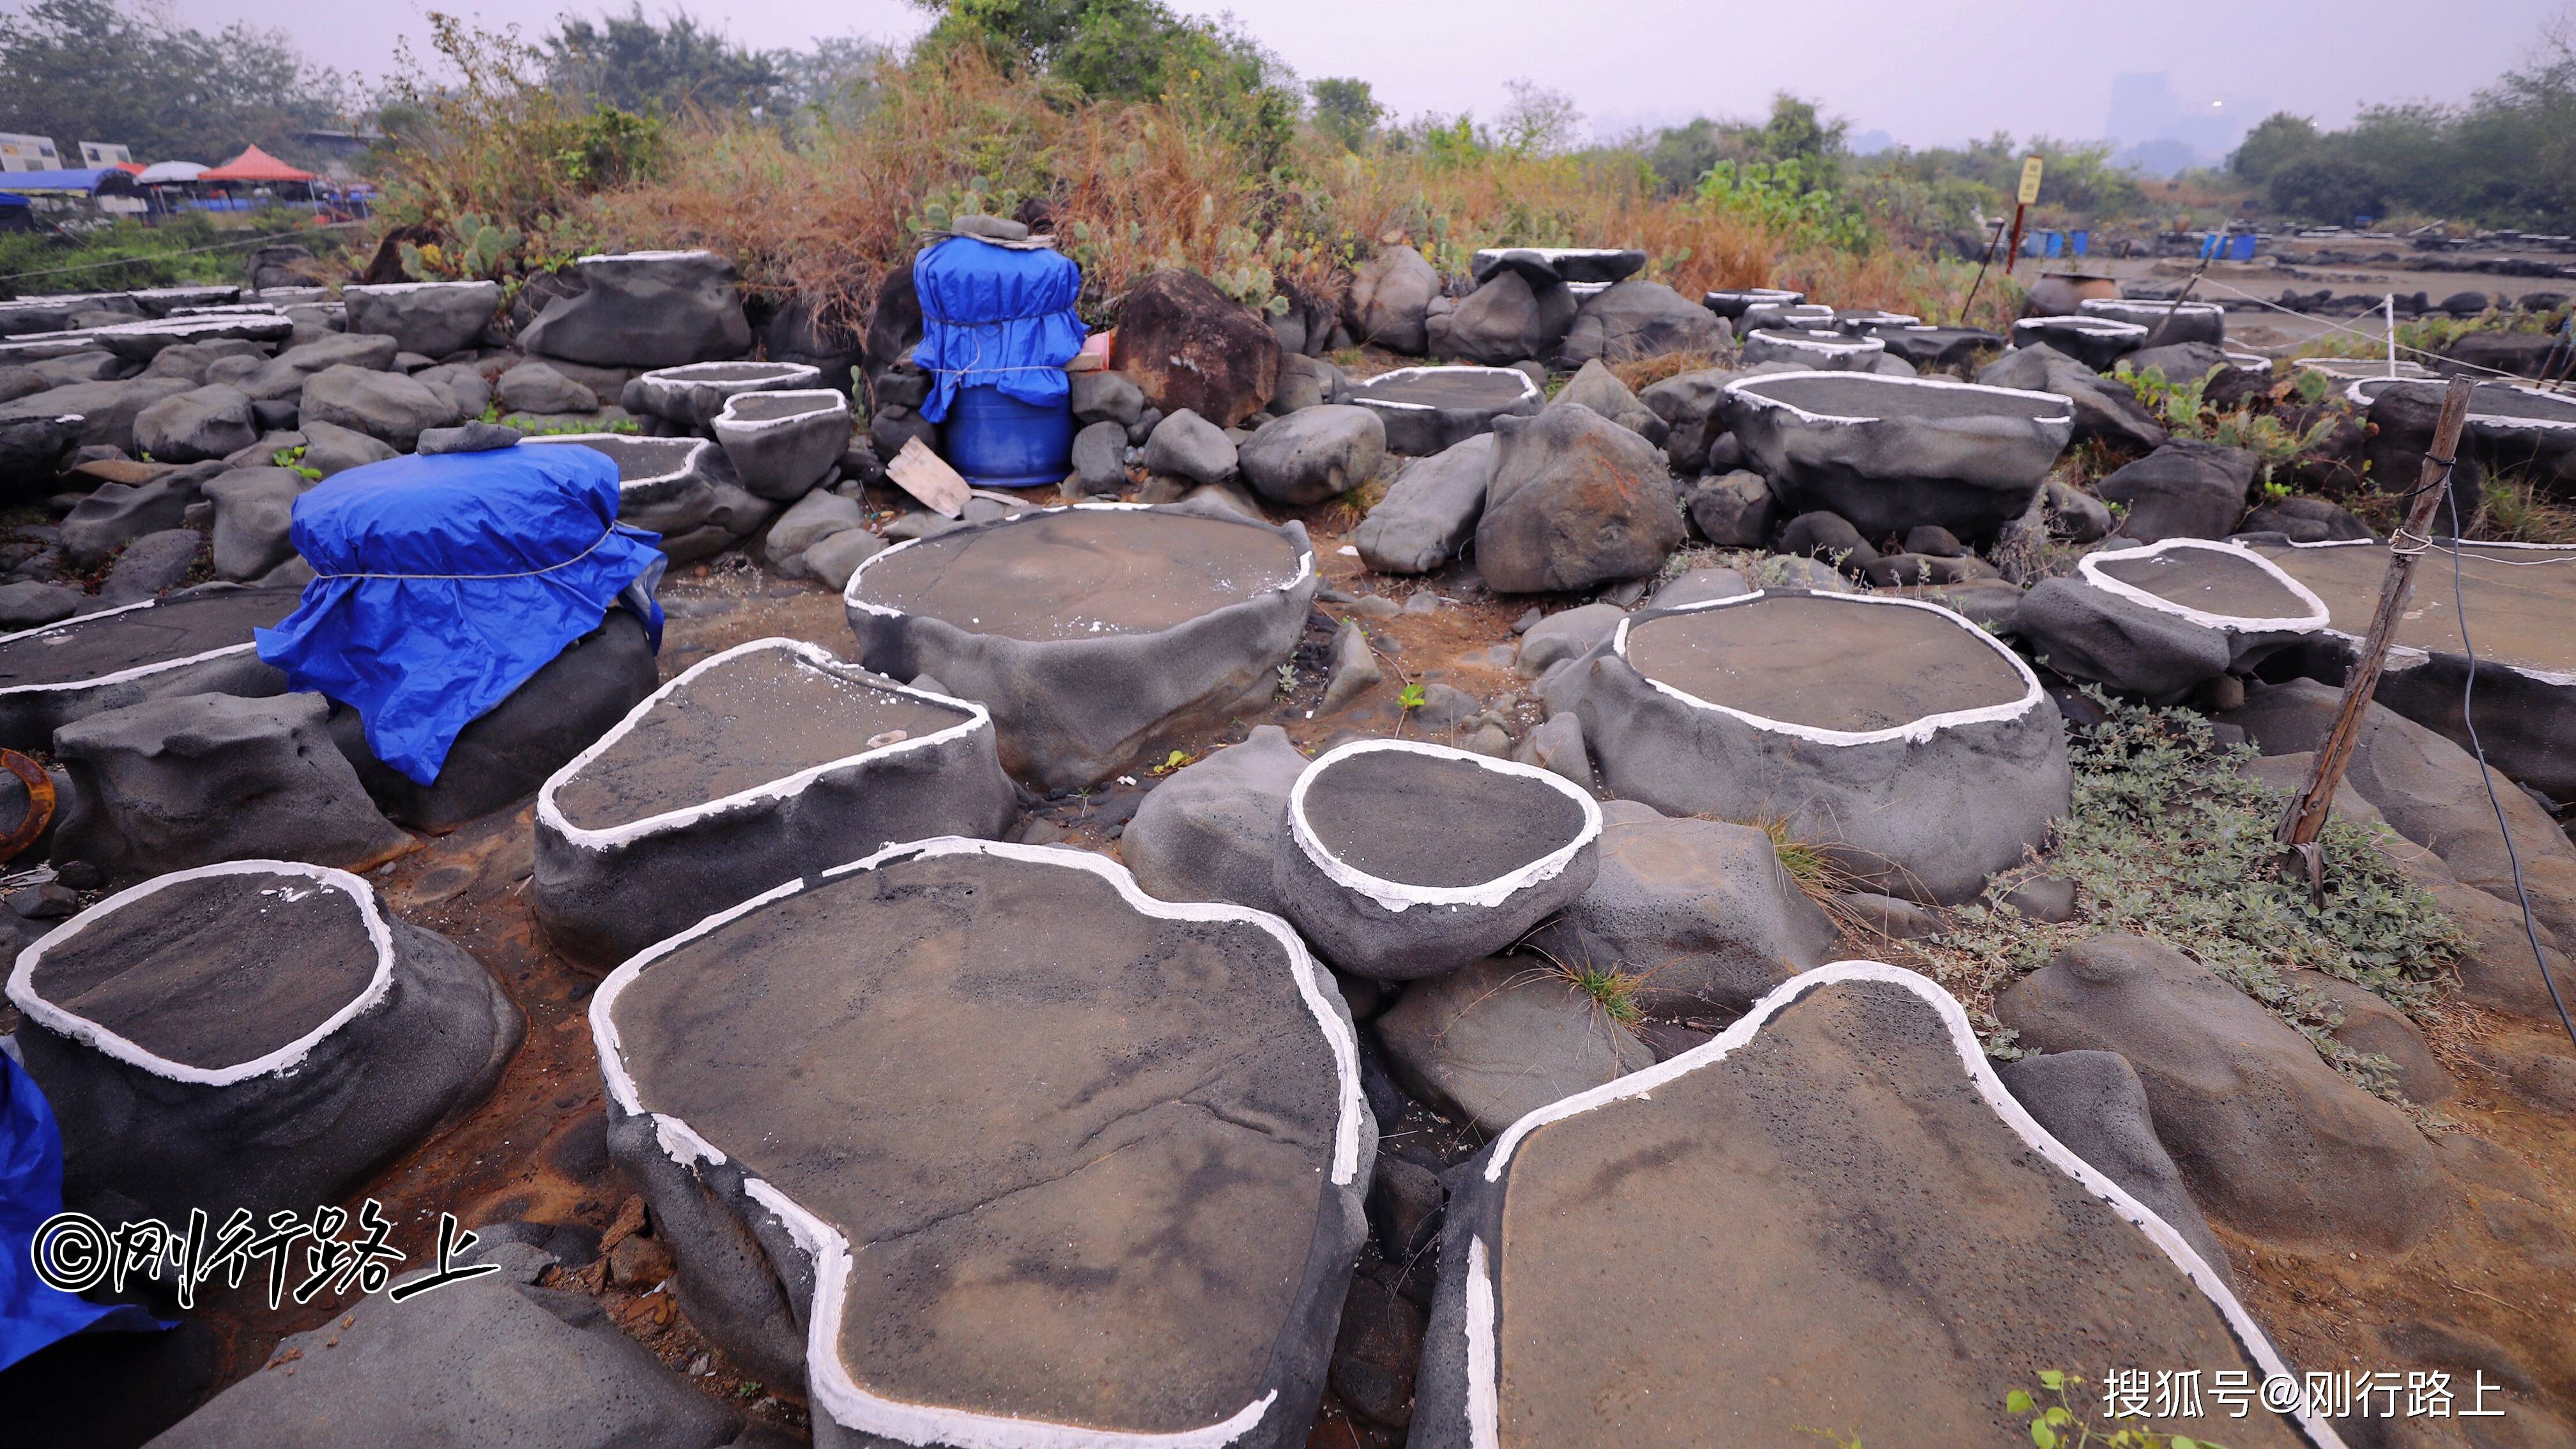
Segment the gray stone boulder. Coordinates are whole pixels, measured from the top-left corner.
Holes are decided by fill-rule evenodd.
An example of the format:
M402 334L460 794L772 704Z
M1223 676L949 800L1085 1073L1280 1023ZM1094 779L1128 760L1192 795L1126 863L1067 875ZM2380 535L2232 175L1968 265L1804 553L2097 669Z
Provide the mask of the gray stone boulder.
M2089 544L2106 537L2114 528L2115 522L2107 507L2093 495L2052 478L2043 488L2041 498L2045 526L2050 536L2068 543Z
M521 333L520 342L531 354L602 367L662 368L740 357L750 350L752 338L738 290L739 275L730 261L708 251L665 251L581 257L576 265L584 291L554 299Z
M1409 1094L1485 1136L1498 1134L1532 1111L1654 1065L1654 1053L1557 968L1539 957L1515 956L1484 960L1413 985L1372 1024L1393 1074Z
M334 334L286 348L237 386L254 401L298 400L307 379L332 366L348 366L377 371L394 370L400 346L392 337L369 334Z
M299 424L299 430L304 439L305 452L298 462L300 466L314 470L327 478L349 469L399 456L397 450L388 442L352 428L317 419Z
M1849 520L1871 539L1933 524L1963 538L1983 538L2025 513L2074 431L2066 402L2052 395L1950 381L1813 372L1742 378L1726 388L1723 412L1730 427L1786 512L1829 510Z
M493 388L476 367L464 364L444 364L423 368L411 374L412 378L448 400L458 419L477 419L493 402Z
M34 581L21 581L0 586L0 631L14 632L53 623L69 617L88 601L78 589Z
M1721 548L1759 549L1769 542L1781 514L1766 480L1758 473L1738 469L1720 476L1704 478L1692 484L1682 500L1688 518L1703 538Z
M214 504L215 515L211 533L212 562L218 579L247 583L264 575L295 555L289 535L293 502L315 483L290 469L269 467L234 470L206 483L203 495Z
M1645 439L1578 405L1558 404L1531 418L1496 419L1497 462L1476 532L1477 564L1489 587L1503 593L1567 591L1652 575L1688 535L1661 454Z
M2097 372L2108 372L2120 359L2138 350L2147 340L2149 328L2115 319L2078 314L2021 318L2012 324L2010 338L2016 347L2047 345Z
M0 417L0 494L13 495L25 494L38 495L55 486L61 464L79 443L84 421L77 413L51 416Z
M1500 367L1525 359L1553 357L1572 328L1579 308L1575 297L1561 282L1534 286L1520 271L1505 269L1494 274L1464 299L1438 298L1426 311L1426 341L1430 356Z
M24 1016L15 1040L63 1126L65 1203L111 1221L153 1217L178 1224L200 1208L218 1225L238 1206L263 1214L279 1203L333 1203L489 1091L522 1038L522 1017L484 967L450 940L391 916L361 876L301 862L245 859L171 873L105 899L52 932L20 959L7 993Z
M1384 574L1419 574L1434 571L1455 557L1472 537L1483 511L1496 460L1497 441L1485 433L1408 464L1354 532L1353 541L1368 568Z
M577 1292L533 1286L548 1269L574 1270L586 1265L502 1236L488 1224L458 1264L503 1264L505 1268L396 1302L370 1295L328 1324L281 1340L265 1368L232 1385L151 1443L158 1449L214 1449L254 1442L280 1449L339 1449L351 1424L400 1424L422 1444L492 1443L535 1449L750 1449L737 1414L689 1385L607 1317L598 1301ZM396 1292L418 1274L395 1278Z
M1602 814L1588 792L1547 771L1432 744L1398 740L1364 740L1339 745L1307 767L1290 792L1273 879L1284 914L1335 969L1374 980L1399 981L1450 971L1507 946L1587 890L1596 874Z
M348 286L341 291L349 334L377 334L392 337L401 349L436 359L475 346L493 320L502 302L501 284L487 280L446 282L419 282Z
M1520 949L1577 971L1629 973L1637 1006L1651 1013L1739 1013L1797 973L1825 963L1838 935L1832 919L1787 876L1770 835L1758 827L1666 815L1636 801L1611 800L1604 805L1599 872L1593 884L1560 915L1540 927Z
M2103 477L2095 488L2102 500L2125 507L2117 532L2145 544L2178 537L2223 539L2234 533L2245 512L2257 461L2250 451L2189 439L2172 439L2148 455Z
M2003 351L2007 339L1981 329L1905 324L1874 323L1858 327L1859 334L1877 338L1884 346L1883 360L1901 361L1918 370L1945 370L1970 363L1986 353Z
M1382 246L1355 274L1343 306L1343 322L1356 342L1418 357L1429 349L1425 313L1444 288L1438 271L1409 245Z
M266 351L254 343L239 338L170 347L154 357L138 376L176 376L201 385L213 381L230 381L235 377L257 372L268 359ZM211 376L210 371L220 363L226 364L223 377Z
M1125 425L1111 418L1083 425L1073 439L1070 461L1074 477L1085 495L1106 495L1119 493L1127 486L1126 456L1128 445Z
M1515 761L1556 773L1588 791L1598 789L1598 780L1583 739L1579 718L1569 714L1553 715L1528 733L1509 755Z
M1238 446L1213 424L1187 408L1167 414L1155 428L1144 446L1143 465L1150 471L1205 484L1218 483L1234 475L1239 465Z
M972 703L912 690L849 665L818 645L768 638L724 650L682 672L546 782L537 796L532 901L554 945L580 961L611 964L789 879L812 875L898 841L947 836L990 838L1007 826L1015 809L1013 788L1000 769L990 714Z
M1724 387L1743 374L1725 369L1709 368L1682 373L1652 384L1638 395L1639 401L1664 422L1668 431L1664 443L1672 469L1685 475L1706 470L1710 465L1710 448L1728 427L1722 413Z
M1974 899L1990 875L2020 862L2069 806L2071 779L2060 713L2024 663L2000 642L1949 610L1909 600L1821 593L1763 593L1632 615L1616 634L1547 678L1542 687L1550 711L1576 713L1608 790L1673 815L1782 821L1792 837L1814 845L1874 890L1947 905Z
M131 455L136 449L134 430L136 418L146 409L164 399L195 390L185 378L163 377L115 381L78 382L51 388L0 406L0 429L32 422L47 424L62 417L77 417L81 445L112 447Z
M189 507L201 501L203 484L226 471L220 463L201 463L157 472L138 484L102 483L70 511L61 525L60 547L64 560L76 568L93 567L144 534L181 526Z
M805 496L829 475L852 439L852 420L847 396L831 388L736 393L710 423L710 429L746 489L765 500L790 501Z
M2145 1087L2157 1133L2200 1204L2237 1231L2285 1243L2403 1249L2432 1231L2451 1203L2434 1151L2407 1116L2356 1087L2321 1060L2306 1037L2217 975L2159 941L2111 934L2074 946L1997 998L1994 1014L2026 1044L2045 1051L2114 1050L2129 1061Z
M2178 1167L2156 1135L2148 1095L2135 1070L2115 1051L2073 1050L2029 1056L1996 1065L1997 1075L2024 1109L2057 1140L2173 1226L2226 1285L2233 1282L2226 1254L2191 1196Z
M2168 341L2131 353L2121 360L2120 366L2134 373L2159 372L2169 383L2180 385L2203 380L2215 371L2237 367L2237 363L2221 348L2210 341Z
M410 848L411 840L378 813L327 735L328 704L317 694L290 694L257 699L203 693L162 698L89 716L56 731L56 753L70 774L72 803L55 836L58 858L88 861L117 883L219 861L292 856L315 863L363 870Z
M99 602L107 607L148 600L178 586L196 564L207 546L206 535L194 529L186 527L148 532L125 545L100 587Z
M2151 449L2164 445L2169 435L2123 382L2108 379L2069 356L2043 344L2016 347L1977 372L1976 379L1980 384L2024 391L2051 392L2068 399L2073 406L2073 433L2075 440L2099 440L2130 449Z
M1515 659L1515 668L1523 675L1534 679L1545 674L1554 664L1586 654L1607 639L1628 615L1613 604L1595 602L1548 615L1522 632Z
M252 416L250 399L233 387L217 384L164 398L140 411L134 422L137 451L159 462L186 463L222 458L255 442L260 434Z
M1657 591L1647 602L1646 608L1675 609L1702 602L1743 596L1753 592L1753 586L1742 571L1731 568L1706 568L1691 570L1676 577Z
M1103 369L1069 374L1069 402L1074 416L1081 424L1094 425L1103 422L1116 422L1122 429L1135 426L1147 406L1143 392L1124 374Z
M885 539L863 528L833 532L807 548L797 559L800 570L835 591L845 587L849 579L864 562L888 546Z
M1289 792L1309 762L1277 725L1256 726L1243 742L1214 752L1167 777L1146 796L1120 838L1120 856L1148 894L1173 902L1221 901L1278 914L1282 908L1273 880L1274 863L1284 843L1282 828Z
M1385 428L1375 411L1349 404L1309 407L1265 423L1239 446L1238 465L1245 481L1263 498L1297 507L1320 503L1348 491L1373 475L1385 457Z
M1663 283L1626 279L1583 301L1555 357L1560 367L1578 367L1595 360L1622 362L1677 352L1712 352L1731 341L1731 327L1704 307L1688 300Z
M312 375L305 383L299 399L299 420L337 425L379 439L403 453L412 450L423 430L448 426L470 415L455 398L423 381L397 373L376 371L337 363Z
M544 362L532 360L503 371L495 385L495 399L504 413L553 414L582 413L598 410L601 401L593 390L571 379Z
M1469 268L1472 279L1481 283L1503 272L1515 272L1537 285L1555 282L1581 283L1605 286L1621 282L1643 268L1648 259L1646 252L1632 248L1560 247L1505 247L1481 249L1472 255Z
M1645 406L1598 358L1586 362L1556 395L1555 402L1579 404L1663 447L1669 435L1669 427L1657 413Z
M840 531L864 528L864 515L856 500L819 490L808 494L786 510L771 527L765 547L773 559L789 558L804 552L814 544Z
M2245 534L2278 533L2292 543L2309 543L2374 540L2376 536L2355 514L2329 500L2311 496L2294 496L2266 502L2252 509L2241 522L2240 531Z

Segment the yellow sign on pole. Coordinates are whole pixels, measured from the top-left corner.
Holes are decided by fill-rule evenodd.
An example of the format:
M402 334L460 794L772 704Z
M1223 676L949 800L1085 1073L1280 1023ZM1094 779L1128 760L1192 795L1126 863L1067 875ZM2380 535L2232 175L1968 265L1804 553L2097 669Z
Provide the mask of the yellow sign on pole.
M2043 159L2037 155L2025 159L2021 174L2017 200L2022 205L2034 204L2038 198L2043 168Z

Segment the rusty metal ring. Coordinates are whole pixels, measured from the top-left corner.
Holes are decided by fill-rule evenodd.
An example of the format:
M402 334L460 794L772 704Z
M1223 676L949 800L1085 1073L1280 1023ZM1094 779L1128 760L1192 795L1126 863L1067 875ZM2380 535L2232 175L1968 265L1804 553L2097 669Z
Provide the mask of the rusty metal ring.
M0 838L0 862L11 860L31 846L50 824L56 808L56 792L50 776L34 759L16 750L0 749L0 766L24 783L27 793L27 805L22 821L4 838Z

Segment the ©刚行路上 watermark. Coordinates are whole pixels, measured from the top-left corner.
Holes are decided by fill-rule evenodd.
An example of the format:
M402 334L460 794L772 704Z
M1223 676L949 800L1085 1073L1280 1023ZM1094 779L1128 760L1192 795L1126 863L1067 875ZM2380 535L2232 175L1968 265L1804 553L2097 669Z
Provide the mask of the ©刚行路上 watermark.
M440 1213L433 1272L392 1284L393 1268L410 1257L389 1242L393 1225L372 1197L354 1214L335 1206L319 1206L306 1213L279 1208L258 1221L248 1208L236 1208L217 1229L204 1209L191 1209L182 1228L147 1218L109 1226L91 1215L66 1210L39 1224L29 1251L39 1280L52 1288L78 1294L103 1284L119 1293L130 1279L169 1280L181 1309L193 1308L197 1288L221 1273L227 1288L238 1288L254 1262L265 1263L268 1306L275 1310L287 1296L302 1305L326 1290L336 1297L353 1288L397 1302L499 1270L497 1263L457 1264L455 1260L479 1239L451 1213Z
M2243 1419L2256 1407L2282 1414L2302 1412L2322 1418L2399 1418L2502 1417L2505 1411L2487 1405L2488 1398L2504 1391L2479 1371L2469 1385L2455 1385L2451 1374L2438 1370L2345 1370L2271 1374L2259 1378L2247 1371L2111 1369L2098 1382L2102 1393L2101 1414L2110 1419L2194 1419L2217 1415Z

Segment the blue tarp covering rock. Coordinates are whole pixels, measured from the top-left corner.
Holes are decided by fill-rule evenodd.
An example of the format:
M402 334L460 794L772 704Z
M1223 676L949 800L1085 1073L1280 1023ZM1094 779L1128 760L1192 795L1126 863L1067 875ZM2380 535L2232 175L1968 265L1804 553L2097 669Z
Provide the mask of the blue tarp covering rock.
M163 1326L138 1306L94 1303L46 1285L36 1274L29 1251L41 1225L62 1209L63 1152L57 1125L41 1090L13 1059L0 1053L0 1368L4 1368L64 1337L83 1332L156 1329ZM65 1267L74 1270L87 1266L57 1252Z
M1008 247L968 236L956 236L921 251L914 261L914 278L923 316L924 336L912 360L932 375L935 386L919 413L933 423L944 420L959 387L989 386L1018 401L1038 405L1062 404L1069 392L1064 366L1078 354L1088 333L1074 309L1082 281L1079 265L1051 249Z
M420 785L433 783L459 733L600 624L613 604L636 611L658 649L662 614L650 597L664 563L653 533L616 525L620 482L614 461L587 448L512 448L495 451L395 458L338 474L296 500L291 533L296 550L317 570L300 607L274 629L257 631L259 656L287 674L294 689L318 691L357 710L372 754Z

